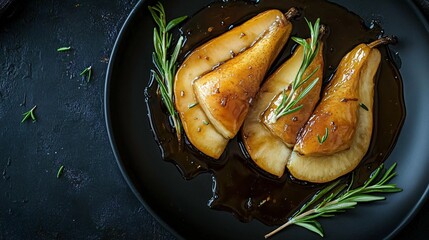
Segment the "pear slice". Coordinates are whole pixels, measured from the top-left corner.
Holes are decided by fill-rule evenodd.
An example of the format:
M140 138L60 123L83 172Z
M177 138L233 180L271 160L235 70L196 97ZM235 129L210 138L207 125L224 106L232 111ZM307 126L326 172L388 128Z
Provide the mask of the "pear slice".
M316 83L309 93L295 105L298 106L302 105L301 109L297 111L281 117L275 121L275 111L282 101L282 92L279 93L265 112L262 119L266 127L275 135L281 138L286 145L291 148L295 145L298 133L306 123L310 117L315 107L319 100L323 79L323 70L324 66L323 55L323 42L321 42L316 56L303 74L303 80L312 74L304 85L295 91L292 99L296 99L303 90L314 81L318 79ZM286 79L278 82L278 91L288 85L281 85L288 83L291 88L290 84L296 76L298 69L287 72L286 71L278 72L279 76L275 76L274 79ZM298 60L301 64L303 56L301 45L300 47L300 58L296 57L294 61ZM295 68L299 68L301 66L294 63ZM286 93L289 95L290 90ZM306 41L309 42L310 38Z
M251 47L207 74L196 80L193 85L195 94L201 107L211 123L216 129L220 133L227 139L231 139L236 135L242 124L247 114L251 102L259 89L261 83L266 73L288 39L291 29L291 25L285 17L281 14L271 25L267 30Z
M374 79L382 56L379 51L373 47L381 42L377 44L360 44L343 57L333 78L325 90L321 102L316 108L298 139L287 165L290 172L296 179L319 183L329 182L353 170L359 163L367 152L371 139L373 124ZM325 141L319 141L325 134L326 128L329 130ZM363 103L368 110L359 107L359 103Z
M184 130L190 142L198 149L205 154L213 158L218 159L223 152L229 140L223 137L209 122L207 117L201 107L197 103L197 99L194 93L192 84L194 80L211 71L221 64L231 59L236 54L248 48L262 36L270 27L274 22L284 18L283 13L277 10L268 10L258 15L214 39L202 45L189 54L178 70L175 77L174 90L176 110L178 111L183 125ZM286 21L286 28L290 28L288 36L292 27L290 23ZM295 15L290 12L290 16Z

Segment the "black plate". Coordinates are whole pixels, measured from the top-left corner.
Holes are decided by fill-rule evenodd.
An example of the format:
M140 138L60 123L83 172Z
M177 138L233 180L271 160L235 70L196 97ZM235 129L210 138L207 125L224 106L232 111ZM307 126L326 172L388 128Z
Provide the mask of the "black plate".
M144 92L150 78L153 22L147 10L147 5L154 5L156 1L140 1L132 12L123 27L116 42L109 64L105 92L105 108L106 120L112 147L123 175L136 196L152 214L172 232L179 237L205 239L263 239L263 235L274 229L258 222L242 223L229 213L209 209L206 202L211 196L211 177L208 173L201 175L190 181L184 180L173 164L163 161L159 149L154 140L147 117ZM366 22L375 19L380 21L387 34L394 33L401 41L391 48L398 53L402 61L401 73L404 81L404 94L407 112L407 117L396 146L386 163L389 167L393 162L398 162L398 175L394 180L404 191L398 194L389 195L386 201L361 205L357 208L333 218L320 220L326 232L326 239L379 239L392 237L408 222L422 204L428 193L429 175L427 171L429 167L429 127L427 127L429 95L425 93L429 87L429 43L429 26L411 1L396 1L382 0L374 4L373 0L357 1L349 0L335 1L361 16ZM192 15L212 1L209 0L186 0L182 1L163 1L168 16L173 17L185 15ZM318 238L316 235L298 227L292 227L274 237L274 239L299 239Z

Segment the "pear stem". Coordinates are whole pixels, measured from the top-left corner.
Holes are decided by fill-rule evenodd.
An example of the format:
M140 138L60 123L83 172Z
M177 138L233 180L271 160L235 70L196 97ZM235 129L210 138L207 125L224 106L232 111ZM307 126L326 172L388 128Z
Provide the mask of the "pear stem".
M396 36L387 36L378 39L368 44L368 47L373 48L380 46L378 45L390 44L394 44L398 41Z
M298 9L294 7L292 7L284 14L287 20L290 20L295 17L299 15L300 15L300 13Z

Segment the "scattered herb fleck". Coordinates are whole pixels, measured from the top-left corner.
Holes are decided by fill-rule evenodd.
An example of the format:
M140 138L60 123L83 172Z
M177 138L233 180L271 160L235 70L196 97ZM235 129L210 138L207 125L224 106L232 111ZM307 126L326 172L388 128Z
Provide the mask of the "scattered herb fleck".
M369 111L368 107L363 103L358 104L360 105L360 107L367 111Z
M203 124L208 125L209 125L209 122L205 120L203 120Z
M28 119L30 119L31 118L33 122L36 122L36 118L34 112L35 108L36 110L37 105L36 105L28 111L22 114L24 116L22 120L21 119L21 123L22 123Z
M64 167L62 164L58 170L56 177L59 178L60 178L61 174L62 175L64 168Z
M85 74L86 78L88 83L91 79L92 73L92 66L90 66L86 68L80 73L80 76L84 76Z
M325 133L323 137L321 139L319 135L317 135L317 137L319 144L322 144L327 140L329 132L329 130L326 126L325 131Z
M63 52L68 51L72 48L69 46L67 47L61 47L57 49L57 52Z

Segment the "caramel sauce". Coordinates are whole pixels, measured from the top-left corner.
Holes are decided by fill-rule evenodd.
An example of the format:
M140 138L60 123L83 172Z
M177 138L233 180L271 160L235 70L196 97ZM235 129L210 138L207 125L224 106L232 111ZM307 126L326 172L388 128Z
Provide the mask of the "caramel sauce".
M213 186L206 186L213 189L213 197L208 196L208 206L214 209L228 211L244 222L256 219L268 225L284 223L299 207L325 185L299 181L295 179L286 171L283 177L279 179L258 168L249 157L242 143L240 133L230 141L223 155L217 160L207 157L192 146L186 138L179 144L167 113L157 92L157 87L152 80L145 92L151 125L164 159L175 164L185 179L189 180L202 173L211 174L213 178ZM245 1L217 2L205 7L186 22L180 30L186 40L179 59L179 63L196 47L240 24L261 12L274 8L285 12L291 7L299 7L301 16L292 20L293 26L292 36L309 37L309 29L305 22L304 17L313 22L318 18L328 27L329 33L325 40L325 66L324 73L325 85L332 76L342 57L354 47L361 43L370 43L383 34L382 28L376 24L367 27L359 16L338 5L322 0L266 0L262 1ZM393 148L403 123L405 114L401 77L387 46L378 47L382 54L382 59L376 79L374 106L374 127L370 146L366 155L354 172L356 185L362 184L373 170L386 160ZM269 75L290 56L296 44L290 39L281 54L270 69Z

